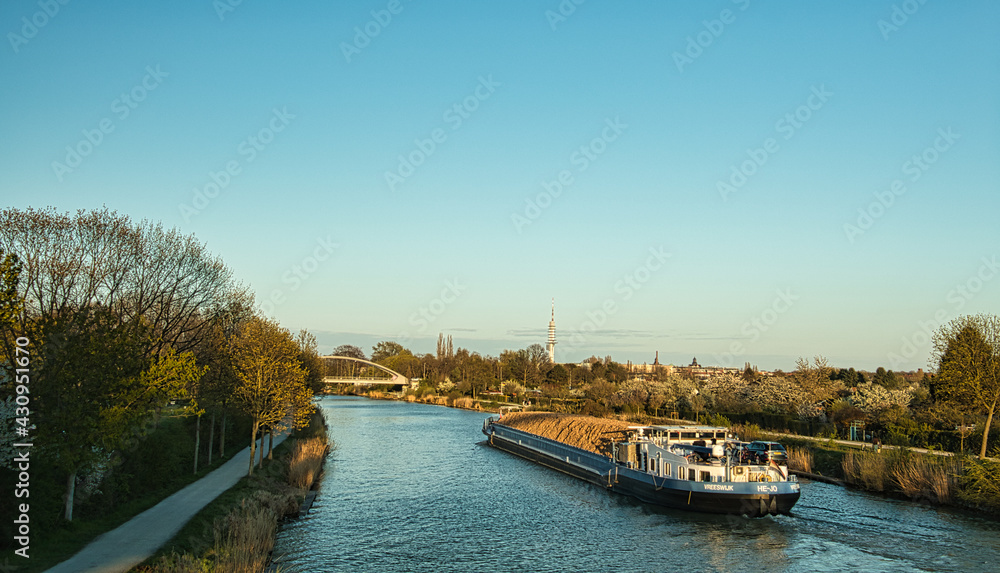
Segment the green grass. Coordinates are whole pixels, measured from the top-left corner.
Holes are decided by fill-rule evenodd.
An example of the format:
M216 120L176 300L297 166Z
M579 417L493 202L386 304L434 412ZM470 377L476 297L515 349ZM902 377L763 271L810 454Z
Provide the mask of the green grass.
M244 477L235 485L207 505L198 513L167 543L136 568L142 570L146 568L153 569L163 557L188 554L199 560L214 548L215 540L214 534L216 522L224 518L241 505L244 500L253 498L256 492L273 492L277 490L287 491L290 487L287 483L288 464L292 448L297 439L303 440L326 435L327 430L320 413L315 413L308 427L294 432L291 437L274 448L273 461L265 460L263 468L255 468L253 476ZM298 503L302 502L305 496L298 494Z
M61 522L57 527L47 527L48 531L42 536L33 535L29 559L16 562L18 573L31 573L45 570L71 557L100 535L116 528L191 483L203 477L227 461L236 453L243 449L246 445L232 444L226 449L224 458L213 457L212 466L203 465L197 474L192 474L190 465L184 466L188 471L180 471L161 482L158 488L147 491L137 491L135 497L121 503L110 512L99 516L87 515L94 513L93 509L79 508L72 523ZM184 421L179 419L164 419L155 433L167 440L178 433L186 431ZM193 463L193 450L190 458L187 463Z
M216 520L227 515L245 499L251 498L256 491L269 490L274 482L284 482L287 467L286 458L289 453L293 440L287 439L274 448L273 461L265 460L263 468L255 468L254 475L242 478L235 486L224 492L195 515L173 538L138 567L154 565L163 556L169 556L174 553L180 554L187 553L201 555L214 546L214 530Z

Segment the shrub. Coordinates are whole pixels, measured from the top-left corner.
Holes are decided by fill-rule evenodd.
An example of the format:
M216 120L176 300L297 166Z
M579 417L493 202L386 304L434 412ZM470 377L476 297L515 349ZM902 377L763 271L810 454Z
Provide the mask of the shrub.
M609 412L608 408L601 404L593 400L588 400L583 404L579 414L596 417L605 417Z
M709 425L729 428L732 424L729 418L721 414L716 413L714 414L701 416L704 424Z
M1000 463L989 459L981 460L973 458L965 458L964 473L961 478L957 494L958 498L975 506L989 508L995 510L1000 510Z

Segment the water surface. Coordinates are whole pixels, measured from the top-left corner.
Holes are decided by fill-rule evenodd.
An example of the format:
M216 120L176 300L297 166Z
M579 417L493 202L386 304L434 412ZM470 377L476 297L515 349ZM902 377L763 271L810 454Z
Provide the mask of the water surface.
M804 481L801 498L792 515L754 519L655 509L484 445L481 424L488 415L427 405L328 396L321 402L337 447L329 457L319 495L308 517L286 524L275 547L276 561L284 571L533 572L624 571L644 572L717 571L996 571L1000 558L1000 523L968 514L879 497L827 484Z

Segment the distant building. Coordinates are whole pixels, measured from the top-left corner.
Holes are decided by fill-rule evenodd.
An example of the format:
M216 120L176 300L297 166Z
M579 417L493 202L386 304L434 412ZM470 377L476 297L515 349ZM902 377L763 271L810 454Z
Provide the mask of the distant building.
M691 364L686 367L678 367L677 370L679 373L688 375L696 379L704 381L715 375L720 375L726 373L731 373L737 375L742 374L742 369L733 367L720 367L704 366L700 365L695 356L692 360Z
M660 364L658 358L658 351L657 351L654 358L654 362L651 364L644 363L640 365L630 363L626 366L629 373L646 374L657 372L662 372L668 374L672 374L674 370L674 366Z

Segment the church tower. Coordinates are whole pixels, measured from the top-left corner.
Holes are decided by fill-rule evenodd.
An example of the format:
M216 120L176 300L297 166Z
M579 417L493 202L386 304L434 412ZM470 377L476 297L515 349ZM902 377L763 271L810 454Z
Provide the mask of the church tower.
M554 314L554 297L552 300L552 313L548 328L547 350L551 364L555 364L555 357L554 350L556 342Z

